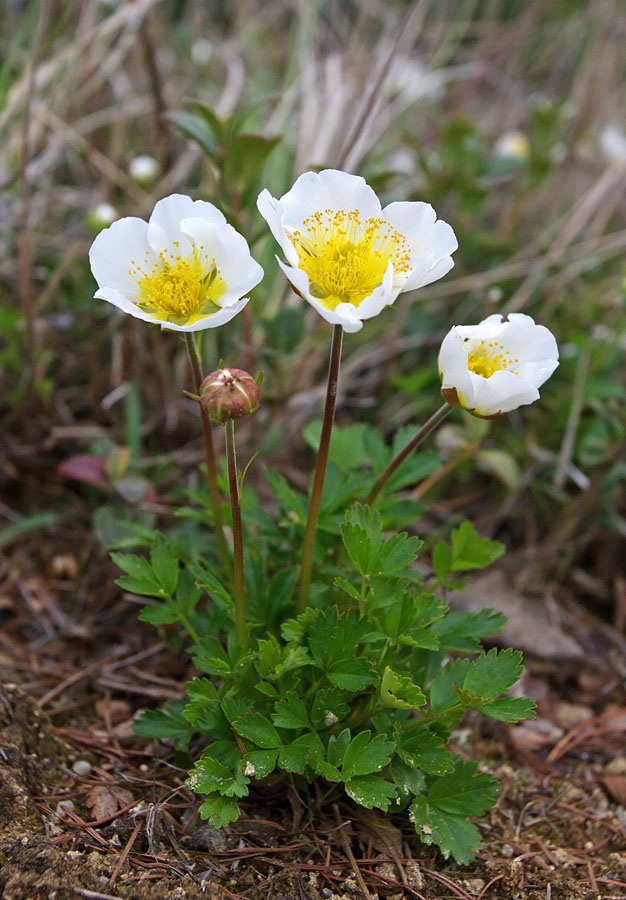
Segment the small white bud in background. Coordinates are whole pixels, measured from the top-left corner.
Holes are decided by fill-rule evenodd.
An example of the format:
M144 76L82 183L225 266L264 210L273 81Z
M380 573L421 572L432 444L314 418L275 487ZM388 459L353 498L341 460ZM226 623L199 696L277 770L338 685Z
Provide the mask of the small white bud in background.
M213 53L213 45L211 41L205 38L199 38L192 43L190 53L192 62L199 66L207 65L211 60Z
M517 130L513 130L503 134L497 141L494 147L494 155L500 158L514 159L520 162L526 162L530 156L530 144L527 137L523 132Z
M134 182L140 186L149 186L155 181L160 172L160 166L156 159L146 154L142 154L131 159L128 169L129 175Z
M329 709L325 711L324 719L326 727L329 727L337 723L339 720L336 714L331 710Z
M599 146L602 154L608 163L620 166L626 166L626 134L614 124L609 124L601 132L599 136Z
M119 214L115 207L107 202L101 202L86 212L85 223L87 227L93 234L97 234L102 230L110 226L115 220L119 218Z

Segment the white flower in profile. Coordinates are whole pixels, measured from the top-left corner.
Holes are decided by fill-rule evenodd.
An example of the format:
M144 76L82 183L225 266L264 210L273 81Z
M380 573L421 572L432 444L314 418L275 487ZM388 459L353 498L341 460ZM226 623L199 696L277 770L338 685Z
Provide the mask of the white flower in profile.
M400 293L422 287L444 276L453 266L451 255L458 246L452 227L437 218L433 207L424 202L393 202L382 211L379 199L362 177L329 169L318 173L308 172L300 176L291 189L280 199L273 198L266 188L259 196L257 206L283 251L287 262L278 261L294 290L309 302L329 323L341 325L347 333L362 329L363 321L379 314L385 306L391 305Z
M121 218L96 237L89 254L91 268L99 287L95 296L138 318L175 331L195 331L222 325L234 317L247 304L249 297L244 297L263 277L263 269L251 256L247 242L226 220L222 213L210 203L175 194L158 201L148 222L134 217Z
M474 326L454 326L443 339L438 358L439 373L442 380L442 397L452 405L463 408L479 417L491 418L533 402L540 397L538 389L557 368L559 353L555 338L546 327L536 324L530 316L523 314L511 314L507 320L495 313Z

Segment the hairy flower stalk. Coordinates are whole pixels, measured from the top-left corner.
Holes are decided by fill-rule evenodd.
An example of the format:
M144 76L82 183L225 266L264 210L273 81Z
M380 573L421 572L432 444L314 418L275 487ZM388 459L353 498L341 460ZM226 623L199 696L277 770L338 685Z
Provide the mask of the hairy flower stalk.
M387 482L403 462L444 419L454 407L445 402L425 423L388 465L375 482L366 499L367 504L373 504Z
M228 550L224 534L217 477L217 467L215 450L210 419L205 410L201 407L201 416L205 454L207 469L207 479L211 508L219 555L225 571L229 569L230 562ZM200 392L203 379L200 353L193 334L188 331L185 336L188 355L194 378L196 391Z
M225 439L228 473L229 490L232 518L233 542L233 556L235 619L236 632L240 649L245 650L248 646L248 631L246 622L245 605L244 571L243 550L243 535L239 489L237 471L236 452L234 434L234 420L230 419L225 424Z
M234 420L253 413L258 408L260 391L259 386L249 373L239 369L224 368L210 373L203 381L199 388L200 402L204 413L217 423L224 425L230 501L232 517L233 545L233 578L236 632L240 649L247 649L249 642L248 629L246 625L243 547L243 534L234 431Z
M297 611L302 612L308 607L311 580L314 544L327 464L335 410L343 334L342 325L336 324L333 329L324 415L307 521L303 542L300 583Z

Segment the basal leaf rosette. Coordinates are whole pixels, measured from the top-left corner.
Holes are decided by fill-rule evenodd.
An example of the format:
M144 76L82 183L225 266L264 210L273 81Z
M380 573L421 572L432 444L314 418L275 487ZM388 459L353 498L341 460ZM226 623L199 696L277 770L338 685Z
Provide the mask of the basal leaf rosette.
M278 200L265 188L258 197L257 206L283 251L286 261L277 260L294 290L309 302L329 323L341 325L347 333L362 329L363 321L379 314L384 307L392 304L400 293L422 287L444 276L453 266L452 254L458 246L452 227L437 218L433 207L424 202L395 202L382 209L378 197L362 177L331 169L317 173L308 172L300 176L291 189Z
M169 330L190 332L218 326L228 322L247 304L249 298L244 296L263 278L263 270L251 256L247 242L226 220L223 214L211 203L178 194L174 194L157 202L148 222L136 217L121 218L96 237L89 254L91 268L99 287L95 296L144 321L160 324Z
M559 353L555 338L546 327L536 324L530 316L523 314L510 314L507 320L498 313L473 326L454 326L443 339L438 358L443 398L452 405L463 408L479 417L491 418L531 403L539 398L538 388L549 378L558 365Z

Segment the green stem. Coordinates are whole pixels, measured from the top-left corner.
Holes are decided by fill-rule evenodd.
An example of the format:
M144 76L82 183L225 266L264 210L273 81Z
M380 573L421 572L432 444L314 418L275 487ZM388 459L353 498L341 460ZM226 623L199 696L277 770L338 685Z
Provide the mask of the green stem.
M225 423L225 435L229 488L232 516L234 579L235 621L238 640L241 649L245 650L248 646L248 635L245 613L244 567L243 558L243 538L239 489L237 473L236 455L234 435L234 423L232 419Z
M171 609L176 613L179 618L179 620L192 639L196 643L199 641L200 637L198 633L187 616L174 602L170 597L167 601Z
M230 567L230 558L224 534L220 505L220 500L217 479L217 467L211 422L205 411L201 407L201 414L207 470L207 477L214 525L220 558L225 571L228 572ZM185 336L187 349L197 391L199 394L203 379L200 353L192 332L186 332Z
M446 417L453 407L445 402L442 407L434 413L405 446L394 458L376 480L365 501L368 504L373 504L386 483L402 463L434 428Z
M297 609L300 614L308 607L311 579L314 545L330 444L335 408L343 335L342 325L335 325L333 329L324 417L311 495L307 522L303 542L299 595Z

